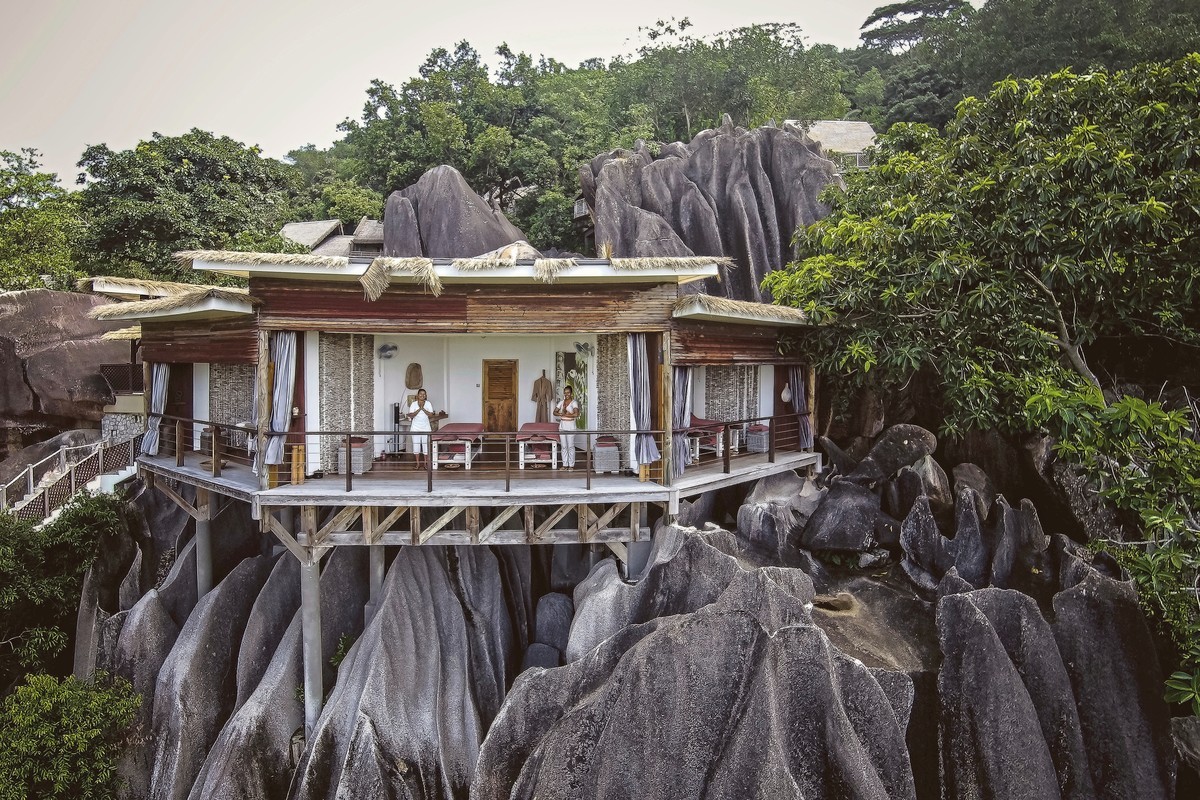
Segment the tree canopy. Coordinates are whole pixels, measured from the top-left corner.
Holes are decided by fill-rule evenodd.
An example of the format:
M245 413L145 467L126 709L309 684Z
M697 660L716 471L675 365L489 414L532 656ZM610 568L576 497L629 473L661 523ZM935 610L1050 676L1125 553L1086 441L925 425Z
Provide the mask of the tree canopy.
M58 185L56 174L40 172L39 154L30 148L17 153L0 150L0 290L52 287L69 289L77 275L74 254L74 240L82 230L76 199Z
M230 249L235 237L264 238L276 235L281 225L294 217L291 197L299 186L294 169L232 139L195 129L183 135L171 137L156 133L130 150L114 151L104 144L87 147L78 164L82 169L80 203L88 222L80 238L80 251L90 273L172 276L177 271L170 254L183 249Z
M1145 65L1124 72L1076 74L1068 70L1044 78L1002 81L985 100L965 100L944 137L926 126L897 126L880 142L874 169L851 178L848 192L830 197L834 213L799 235L800 261L767 279L774 296L805 309L819 323L824 369L858 382L867 377L900 385L918 368L934 372L944 388L947 431L986 427L1014 418L1023 382L1035 374L1065 380L1063 369L1088 383L1098 383L1084 350L1101 335L1133 337L1200 352L1200 284L1197 279L1200 248L1200 54L1173 63Z

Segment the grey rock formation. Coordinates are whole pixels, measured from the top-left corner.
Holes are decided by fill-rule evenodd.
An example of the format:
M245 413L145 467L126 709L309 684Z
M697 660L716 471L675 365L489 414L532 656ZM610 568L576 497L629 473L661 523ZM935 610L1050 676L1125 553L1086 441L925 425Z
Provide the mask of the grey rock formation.
M524 671L534 667L545 669L561 666L563 662L561 651L552 646L536 642L528 646L520 669Z
M269 557L261 556L245 560L200 601L188 619L161 670L155 690L151 733L154 751L149 797L153 800L177 800L187 797L211 746L232 711L236 694L236 664L239 641L254 600L269 574L272 563Z
M917 586L928 591L934 591L939 580L955 564L956 544L941 535L929 506L928 499L922 496L917 501L902 524L900 544L904 554L901 563L903 569Z
M462 795L474 774L479 745L499 708L527 643L514 638L506 604L503 566L488 547L403 548L388 571L382 606L340 667L338 679L307 748L289 795L294 798L393 797L450 798Z
M627 627L563 669L523 672L482 748L471 796L477 800L496 798L572 797L913 797L914 788L903 736L908 702L902 674L889 678L886 692L869 668L837 651L808 615L811 585L799 571L769 568L731 572L725 589L712 602L694 610ZM692 548L710 548L699 535L675 533L695 542L675 549L688 567L702 560ZM659 571L671 569L659 560Z
M882 513L879 496L869 489L844 480L837 480L830 487L825 497L805 526L801 541L803 546L810 551L842 551L859 552L868 550L875 546L877 525Z
M1177 751L1182 761L1188 765L1194 772L1200 773L1200 717L1192 716L1188 717L1179 717L1171 719L1171 734Z
M1162 676L1153 642L1131 583L1114 580L1092 569L1083 580L1055 595L1053 632L1078 704L1079 719L1094 784L1102 797L1164 799L1174 797L1176 762L1168 724L1169 713L1162 695Z
M385 210L384 229L384 250L388 255L439 257L469 257L483 254L525 238L522 232L472 190L460 173L451 166L442 165L428 170L415 184L389 196Z
M293 772L291 741L293 734L303 728L303 704L300 692L303 682L302 636L300 614L294 611L276 646L268 646L278 620L276 605L285 606L290 602L285 584L299 585L299 569L289 552L282 555L255 602L242 641L238 664L238 707L213 744L190 792L192 800L265 800L286 796ZM332 656L343 637L357 638L362 629L363 609L368 593L366 549L346 546L329 555L321 575L322 645L324 655ZM259 668L261 653L270 648L269 661ZM256 651L249 660L245 657L248 651ZM333 685L332 675L328 675L328 687Z
M1031 598L1014 591L986 589L942 597L938 604L937 621L944 658L939 679L947 792L950 797L1065 798L1095 797L1070 681L1050 629Z
M978 516L985 519L990 511L991 505L997 494L995 487L989 476L979 467L972 463L962 463L952 468L955 498L966 489L972 490L978 509Z
M610 243L616 257L705 255L733 257L739 268L727 271L722 282L706 281L702 291L748 301L763 299L759 286L766 273L792 260L791 237L799 226L811 224L828 212L817 198L823 187L836 180L834 164L818 155L816 145L797 129L759 128L746 132L727 121L720 128L701 132L689 143L675 143L663 147L655 159L644 145L602 154L580 169L581 189L595 216L597 244Z
M86 315L90 309L109 302L100 296L38 289L0 294L0 425L27 428L59 428L73 426L80 422L99 422L104 405L112 402L111 390L99 374L98 365L102 363L123 363L129 360L128 342L100 340L105 332L121 327L124 323L92 320Z
M937 443L936 437L930 432L916 425L900 424L888 427L874 444L866 457L860 462L852 473L852 477L874 482L890 477L903 467L915 464L931 454L936 449Z
M790 551L797 546L800 533L822 500L823 491L794 472L786 472L760 479L751 490L738 510L737 521L737 534L754 549L784 561L790 561Z
M269 577L255 599L241 638L236 667L236 692L235 709L241 707L260 683L300 605L300 571L298 559L288 553L277 559Z
M569 637L574 608L573 600L565 594L553 592L542 596L538 602L536 612L536 633L533 641L555 648L560 652L566 649Z
M714 602L736 574L742 570L732 553L740 548L728 533L704 534L672 526L657 532L647 568L638 584L629 585L620 580L614 562L605 559L576 589L574 597L576 611L567 648L564 654L567 663L579 659L603 641L628 626L646 622L659 617L691 612ZM723 549L718 543L722 538L727 540Z
M981 503L979 496L974 490L968 487L957 493L956 526L954 538L955 548L955 565L961 578L977 588L986 587L990 572L990 565L992 554L988 541L984 534L984 529L979 510Z

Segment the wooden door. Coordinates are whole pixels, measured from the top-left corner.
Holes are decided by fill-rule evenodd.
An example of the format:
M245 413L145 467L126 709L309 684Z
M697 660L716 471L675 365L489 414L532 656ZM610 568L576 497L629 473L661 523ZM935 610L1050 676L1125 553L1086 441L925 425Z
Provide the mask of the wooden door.
M188 419L193 418L193 365L189 363L171 363L164 409L164 415ZM170 451L160 448L161 452L173 452L175 422L168 420L163 422L163 428L170 431L162 434L163 440L172 442ZM192 450L193 438L189 433L193 427L186 424L183 427L183 449Z
M482 395L483 409L482 417L486 431L496 432L516 431L518 427L517 418L517 402L518 362L514 360L484 360L482 369L483 377Z

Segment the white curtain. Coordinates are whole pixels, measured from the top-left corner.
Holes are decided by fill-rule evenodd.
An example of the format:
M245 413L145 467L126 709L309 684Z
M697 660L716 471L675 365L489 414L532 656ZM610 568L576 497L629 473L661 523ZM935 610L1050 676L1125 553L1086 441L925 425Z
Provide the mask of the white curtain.
M675 478L682 475L687 465L691 463L691 449L684 433L689 424L692 411L692 367L673 367L673 398L672 421L673 435L671 452L672 456L672 473Z
M659 460L661 455L654 437L651 432L650 386L649 363L646 347L646 335L642 333L630 333L628 338L631 398L631 417L636 433L633 438L631 461L634 468L644 464L649 464Z
M813 439L808 411L806 392L807 386L805 369L798 365L792 365L788 372L792 398L791 404L797 416L798 426L798 446L802 449L811 449L813 445Z
M165 407L169 377L170 365L165 363L152 363L151 371L150 417L147 422L147 430L142 442L142 453L150 455L157 455L160 447L160 435L161 415L164 411Z
M290 426L296 363L296 334L290 330L272 333L271 352L271 360L274 365L274 376L270 422L270 430L272 434L267 439L265 464L282 464L287 430Z

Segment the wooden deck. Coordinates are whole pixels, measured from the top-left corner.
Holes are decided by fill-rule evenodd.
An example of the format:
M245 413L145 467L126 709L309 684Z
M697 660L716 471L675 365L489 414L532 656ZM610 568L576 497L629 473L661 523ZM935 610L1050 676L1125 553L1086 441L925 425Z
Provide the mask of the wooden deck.
M645 510L654 506L670 517L678 513L680 500L787 471L822 467L818 453L783 451L771 462L766 454L742 453L731 459L730 472L725 473L723 461L714 458L693 465L669 486L624 474L592 474L589 482L584 470L510 470L506 492L504 469L437 470L429 492L427 472L408 469L374 469L353 477L351 491L345 489L345 476L337 475L306 479L304 483L259 490L258 479L246 465L230 463L215 478L202 455L187 452L183 466L177 466L174 456L139 457L142 472L191 484L201 491L251 503L254 516L304 561L338 545L602 543L614 548L646 538ZM338 509L318 525L317 509Z

